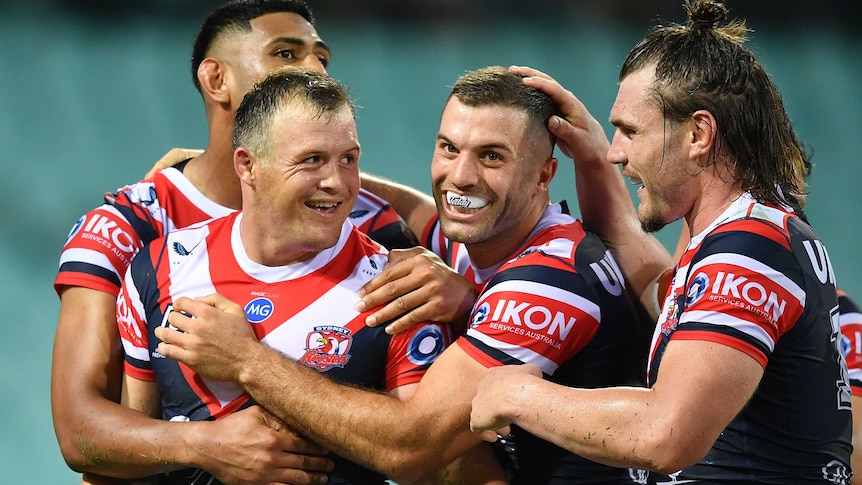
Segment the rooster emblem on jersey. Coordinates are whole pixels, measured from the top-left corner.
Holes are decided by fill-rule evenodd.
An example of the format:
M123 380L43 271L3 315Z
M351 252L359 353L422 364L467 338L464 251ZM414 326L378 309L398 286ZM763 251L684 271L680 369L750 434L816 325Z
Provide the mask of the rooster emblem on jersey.
M352 343L352 338L350 330L336 326L321 326L315 328L307 335L305 353L299 361L319 371L324 372L334 367L344 367L350 359L349 351Z

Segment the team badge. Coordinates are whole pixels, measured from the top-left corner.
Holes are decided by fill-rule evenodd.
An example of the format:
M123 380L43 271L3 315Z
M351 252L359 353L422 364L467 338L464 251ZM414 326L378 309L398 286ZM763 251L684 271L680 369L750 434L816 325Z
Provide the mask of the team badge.
M349 330L343 327L335 326L319 326L307 335L305 353L298 361L323 373L334 367L344 367L350 359L349 351L352 343L352 337Z
M679 322L679 317L682 312L685 300L685 295L681 294L677 296L671 296L668 298L669 302L667 303L668 309L665 315L665 319L661 324L661 330L664 335L669 335L674 332Z

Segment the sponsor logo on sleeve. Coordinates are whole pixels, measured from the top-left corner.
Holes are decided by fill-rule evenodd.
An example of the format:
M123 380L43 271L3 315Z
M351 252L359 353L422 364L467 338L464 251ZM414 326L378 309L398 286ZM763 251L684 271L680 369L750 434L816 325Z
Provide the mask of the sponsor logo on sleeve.
M445 348L445 339L441 328L437 325L429 324L418 331L412 336L408 344L407 355L408 359L414 364L418 366L429 364L435 360L442 353Z

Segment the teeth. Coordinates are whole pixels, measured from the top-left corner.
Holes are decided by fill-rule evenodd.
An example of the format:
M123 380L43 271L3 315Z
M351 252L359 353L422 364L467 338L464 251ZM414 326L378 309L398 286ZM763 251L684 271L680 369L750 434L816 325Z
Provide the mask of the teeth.
M481 208L487 205L487 200L479 197L467 195L463 195L452 192L446 192L446 198L449 205L455 207L466 209L470 208L477 209Z
M309 203L308 205L311 207L319 209L329 209L337 207L337 203Z

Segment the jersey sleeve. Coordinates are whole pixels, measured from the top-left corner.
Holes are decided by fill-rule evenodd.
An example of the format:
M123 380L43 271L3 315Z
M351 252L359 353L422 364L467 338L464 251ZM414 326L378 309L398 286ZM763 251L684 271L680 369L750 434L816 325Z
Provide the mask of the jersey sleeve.
M133 255L142 247L143 242L122 212L112 205L104 204L81 217L73 227L68 236L60 258L59 271L54 283L55 288L58 292L62 286L75 286L93 289L117 295L124 275Z
M409 228L407 224L385 200L361 188L348 220L362 232L389 250L411 248L419 245L418 239Z
M439 216L435 215L426 225L421 236L421 242L422 246L439 256L443 261L450 262L452 242L444 236L440 222Z
M397 334L391 338L387 356L385 376L385 388L387 392L401 386L418 382L430 366L452 342L452 334L447 324L427 322L415 325L408 330Z
M853 395L862 396L862 312L857 304L845 292L838 290L839 314L839 323L842 336L842 345L849 374L851 388Z
M532 363L538 365L546 375L551 375L565 362L580 351L595 335L602 317L600 307L593 292L580 274L562 265L554 258L536 252L522 258L516 266L505 266L492 279L479 296L471 314L469 327L465 336L456 342L473 358L487 367L510 364Z
M719 343L733 347L749 355L765 367L778 339L793 327L805 308L806 298L802 273L799 264L785 242L769 235L768 228L757 232L752 231L726 230L706 237L687 270L685 292L681 297L685 305L672 339L701 340Z
M151 366L149 349L147 316L141 295L146 293L141 291L134 275L139 273L142 266L146 266L149 262L149 258L142 257L134 259L126 273L118 297L116 307L116 318L125 356L124 372L129 375L138 379L154 381L155 377Z

